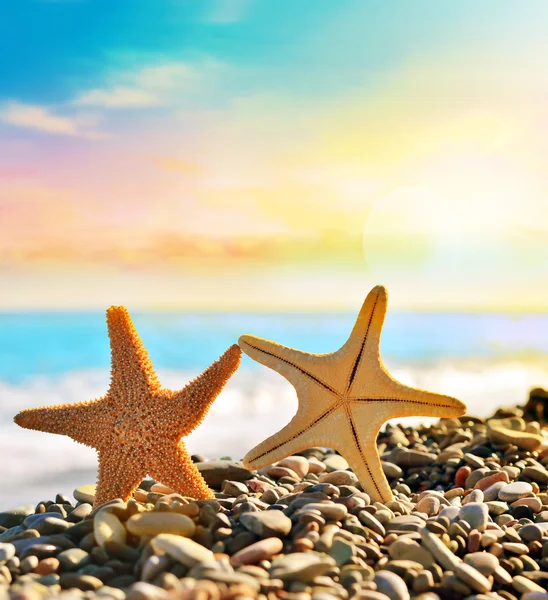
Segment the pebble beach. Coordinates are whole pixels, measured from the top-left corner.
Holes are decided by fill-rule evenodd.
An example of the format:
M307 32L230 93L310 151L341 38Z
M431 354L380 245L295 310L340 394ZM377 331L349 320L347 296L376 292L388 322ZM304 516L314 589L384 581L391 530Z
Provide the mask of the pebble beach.
M33 505L22 505L0 513L0 598L35 600L43 598L106 598L136 600L196 599L201 600L349 600L459 599L548 600L548 430L546 426L548 393L534 389L526 406L500 409L488 419L467 416L426 425L387 424L376 441L395 500L384 503L372 502L342 456L327 448L313 447L256 472L231 459L209 460L197 455L192 457L216 498L198 501L175 494L160 483L145 479L129 501L115 500L94 508L94 485L81 485L70 498L61 494Z

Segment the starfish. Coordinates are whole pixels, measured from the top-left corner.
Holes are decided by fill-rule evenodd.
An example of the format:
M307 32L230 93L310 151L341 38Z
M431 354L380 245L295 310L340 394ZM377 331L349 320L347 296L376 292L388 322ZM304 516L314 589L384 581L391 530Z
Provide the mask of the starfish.
M392 418L420 415L424 416L453 417L464 415L466 408L463 403L451 397L409 387L392 378L382 363L379 349L381 332L386 312L387 294L385 287L377 286L368 294L349 338L339 350L326 354L310 354L250 335L242 335L239 340L240 346L250 357L280 373L295 387L299 403L297 412L288 425L252 449L244 458L244 465L255 469L263 467L304 449L315 446L326 446L336 449L347 459L363 486L375 501L387 501L394 498L383 471L376 444L377 435L383 423Z
M182 495L200 499L211 498L213 494L192 461L181 438L187 435L201 423L211 405L239 364L242 350L234 344L216 361L179 392L162 388L156 375L152 363L125 307L110 307L107 312L107 322L111 348L111 382L107 393L101 398L84 402L23 410L14 419L17 424L25 428L70 436L75 441L97 449L99 468L95 502L96 506L115 498L129 499L135 489L145 476L149 475Z

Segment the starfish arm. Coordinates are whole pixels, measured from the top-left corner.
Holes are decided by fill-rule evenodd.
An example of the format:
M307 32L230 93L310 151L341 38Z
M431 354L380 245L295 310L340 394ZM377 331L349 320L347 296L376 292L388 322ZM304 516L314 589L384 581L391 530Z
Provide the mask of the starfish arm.
M119 446L105 447L98 451L99 469L95 500L95 507L116 498L120 498L127 501L139 484L147 474L142 461L132 444L126 444Z
M136 395L146 392L150 389L155 390L159 389L160 385L148 354L134 326L128 311L124 306L112 306L107 311L107 323L111 349L111 379L110 390L115 396L117 392L127 394L127 389L133 389Z
M95 423L95 416L100 399L71 405L66 404L28 409L19 412L14 418L14 422L24 428L45 432L69 436L77 442L93 447L96 437L94 433Z
M375 402L378 410L385 416L385 420L410 416L426 416L443 418L458 417L464 415L466 411L466 405L461 401L450 396L431 392L418 388L410 387L395 380L386 373L386 377L378 379L379 385L374 386L370 385L368 389L362 390L366 393L358 402Z
M332 376L329 369L333 362L333 354L320 355L307 353L291 348L251 335L242 335L238 342L243 351L253 359L279 373L291 383L296 389L298 394L313 386L318 389L328 390L333 396L337 394L336 388L327 380Z
M359 383L359 378L365 364L375 364L379 359L380 336L386 313L387 303L387 292L383 286L376 286L368 294L362 306L355 324L348 340L335 354L340 362L341 370L345 378L343 385L346 393L353 393L355 385Z
M208 487L204 479L192 461L181 439L177 444L161 444L149 458L149 475L181 495L198 499L206 499L215 497L212 490Z
M166 407L165 413L169 422L170 429L174 432L177 439L190 433L202 422L212 404L224 387L227 382L237 369L241 359L241 350L238 345L234 344L216 361L202 373L181 390L165 397Z
M336 448L338 443L337 429L343 421L342 417L343 413L336 402L325 402L325 397L322 407L312 405L304 409L301 401L298 411L289 424L249 451L243 459L244 465L255 469L264 467L292 454L313 446L325 446Z
M393 499L392 492L383 471L376 443L377 434L383 422L382 418L372 412L371 407L355 407L345 409L345 414L349 434L340 441L340 452L346 459L361 483L363 488L371 497L373 501L386 502Z

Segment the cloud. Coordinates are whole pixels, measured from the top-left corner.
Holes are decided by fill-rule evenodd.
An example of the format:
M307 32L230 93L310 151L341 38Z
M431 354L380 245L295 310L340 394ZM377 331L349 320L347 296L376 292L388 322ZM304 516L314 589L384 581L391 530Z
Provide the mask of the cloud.
M185 63L177 62L167 62L142 66L135 70L112 73L103 86L85 91L77 95L72 103L77 106L91 106L109 109L130 108L145 108L168 104L177 93L192 90L198 78L197 70Z
M154 106L160 104L158 97L151 93L141 89L125 87L116 87L109 89L96 89L85 92L78 96L75 102L76 105L85 106L96 106L106 108L137 108Z
M207 11L203 17L203 21L213 24L228 24L238 22L242 20L252 4L251 0L215 0L212 7Z
M69 117L56 114L46 107L13 101L0 105L0 121L12 126L25 128L63 136L83 137L89 139L101 139L104 135L94 129L97 121L95 117L88 115Z

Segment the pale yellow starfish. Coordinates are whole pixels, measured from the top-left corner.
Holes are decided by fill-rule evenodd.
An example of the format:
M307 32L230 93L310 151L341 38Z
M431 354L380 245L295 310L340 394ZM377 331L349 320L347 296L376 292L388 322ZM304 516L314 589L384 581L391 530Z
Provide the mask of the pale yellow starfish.
M280 373L296 388L299 404L297 413L287 426L252 449L244 458L244 465L253 468L260 468L306 448L314 446L326 446L338 450L346 459L373 500L388 501L393 497L382 468L376 445L377 434L383 423L392 418L411 416L457 417L465 413L466 405L454 398L409 387L393 379L383 365L379 351L380 337L386 311L387 295L385 287L377 286L367 296L348 341L336 352L325 354L310 354L249 335L242 335L239 340L240 346L250 357Z
M100 399L83 402L23 410L14 419L20 427L70 436L76 441L97 449L99 461L99 471L95 502L96 506L117 497L127 500L144 477L148 474L180 494L200 499L211 498L213 494L189 456L181 437L187 435L201 423L209 408L240 363L241 351L237 345L232 346L215 362L179 392L161 387L147 352L132 322L128 312L124 307L112 307L106 312L112 355L111 383L108 392Z

